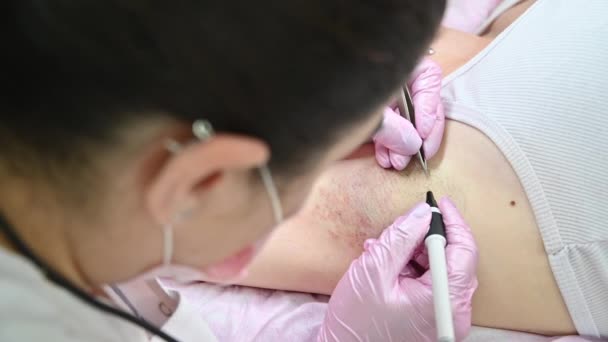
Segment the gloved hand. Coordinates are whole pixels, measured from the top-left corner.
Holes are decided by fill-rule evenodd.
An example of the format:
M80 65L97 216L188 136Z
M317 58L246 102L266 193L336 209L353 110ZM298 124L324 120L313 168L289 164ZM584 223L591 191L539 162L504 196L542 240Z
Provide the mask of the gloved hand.
M373 139L375 146L376 158L379 165L385 168L393 167L398 170L403 170L423 143L426 159L431 159L437 152L442 141L445 124L445 115L440 95L442 78L442 70L437 63L428 58L424 58L415 69L411 77L410 87L415 111L416 128L407 120L390 107L385 108L382 127L375 135Z
M503 1L501 0L448 0L446 10L441 25L454 29L470 33L476 33L480 27L492 13L497 6Z
M430 207L426 204L420 204L407 215L399 218L376 239L366 241L362 255L352 263L349 269L339 282L329 301L326 315L317 339L318 342L335 341L436 341L436 331L430 273L428 269L428 258L423 251L421 244L429 227L431 216ZM442 211L445 224L448 243L446 253L449 284L456 337L460 341L468 334L471 324L472 296L477 287L476 269L478 256L476 244L470 230L450 200L444 199L438 204ZM416 279L418 273L409 261L415 260L427 271Z
M547 341L554 342L601 342L602 340L598 338L584 337L576 335L571 335L569 336L565 336L553 337L547 338Z

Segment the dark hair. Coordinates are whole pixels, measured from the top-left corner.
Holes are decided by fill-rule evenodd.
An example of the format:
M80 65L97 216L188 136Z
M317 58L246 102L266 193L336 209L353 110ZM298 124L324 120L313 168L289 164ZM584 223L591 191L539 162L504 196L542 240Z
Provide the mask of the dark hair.
M334 139L340 130L369 116L407 76L432 36L443 12L445 0L369 0L365 1L317 0L235 1L167 0L6 0L2 6L3 82L7 89L2 96L0 111L0 160L5 163L70 177L84 171L96 155L87 149L93 146L108 148L117 138L117 131L127 123L162 115L187 123L200 118L208 119L216 129L259 137L270 145L272 156L271 165L280 171L306 159Z

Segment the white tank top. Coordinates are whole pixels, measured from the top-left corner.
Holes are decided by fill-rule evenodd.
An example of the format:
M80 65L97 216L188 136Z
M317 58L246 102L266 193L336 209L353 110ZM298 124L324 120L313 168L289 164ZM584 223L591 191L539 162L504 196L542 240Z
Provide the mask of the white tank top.
M539 0L477 56L445 79L442 93L448 118L467 124L483 132L499 147L518 175L534 211L554 275L579 333L595 336L608 337L608 148L608 0Z

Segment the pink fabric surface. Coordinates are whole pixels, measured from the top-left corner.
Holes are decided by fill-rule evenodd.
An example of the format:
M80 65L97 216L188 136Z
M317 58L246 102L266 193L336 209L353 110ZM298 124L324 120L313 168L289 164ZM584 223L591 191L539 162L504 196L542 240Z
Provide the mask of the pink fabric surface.
M448 0L445 14L441 25L454 29L470 33L475 33L484 20L489 17L492 12L503 0Z
M300 293L250 288L238 286L220 286L204 283L197 283L186 286L168 286L180 293L182 300L189 301L190 306L195 305L197 314L201 314L207 324L219 341L228 342L293 341L298 342L315 341L318 330L323 321L329 297ZM510 341L533 342L580 342L589 340L574 336L559 338L537 335L520 332L479 327L472 327L471 332L464 342L495 342Z
M196 304L197 310L202 316L219 341L315 341L318 330L323 321L327 305L328 297L319 295L260 289L237 286L221 286L204 283L198 283L185 286L167 283L168 287L179 292L182 299Z

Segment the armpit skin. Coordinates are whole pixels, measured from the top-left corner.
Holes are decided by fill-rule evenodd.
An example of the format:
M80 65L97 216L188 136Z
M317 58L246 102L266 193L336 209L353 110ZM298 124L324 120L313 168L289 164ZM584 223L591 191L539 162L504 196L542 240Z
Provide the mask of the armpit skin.
M413 161L403 172L379 168L371 158L342 162L322 177L316 185L310 197L315 199L306 204L299 215L306 218L311 223L326 226L330 237L343 246L360 253L365 239L377 237L382 230L391 224L393 219L405 214L415 204L424 201L426 192L430 190L441 196L448 195L459 203L459 208L466 208L466 204L459 188L450 185L450 176L435 167L442 157L440 154L435 161L431 161L431 175L425 175L417 161Z

